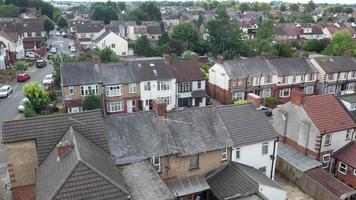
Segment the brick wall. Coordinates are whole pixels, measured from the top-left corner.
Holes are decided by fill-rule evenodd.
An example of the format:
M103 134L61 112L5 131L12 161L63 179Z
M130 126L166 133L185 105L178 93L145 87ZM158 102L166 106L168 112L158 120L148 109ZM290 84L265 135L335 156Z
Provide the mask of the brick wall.
M209 96L215 99L224 104L229 104L231 102L232 98L232 94L230 92L219 87L210 83L207 83L207 91Z
M34 184L32 185L28 185L24 186L14 187L11 189L12 193L12 199L15 200L35 200L35 186Z
M353 168L350 166L347 167L347 171L345 175L339 172L338 170L340 161L337 160L335 163L335 173L337 178L341 181L353 188L356 189L356 177L353 173Z

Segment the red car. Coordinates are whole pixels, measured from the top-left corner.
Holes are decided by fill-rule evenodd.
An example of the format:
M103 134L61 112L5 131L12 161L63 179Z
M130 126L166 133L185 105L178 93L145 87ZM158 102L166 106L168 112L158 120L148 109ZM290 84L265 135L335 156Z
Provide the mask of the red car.
M31 78L30 75L29 75L25 73L23 74L18 74L17 77L17 82L24 82L30 79Z

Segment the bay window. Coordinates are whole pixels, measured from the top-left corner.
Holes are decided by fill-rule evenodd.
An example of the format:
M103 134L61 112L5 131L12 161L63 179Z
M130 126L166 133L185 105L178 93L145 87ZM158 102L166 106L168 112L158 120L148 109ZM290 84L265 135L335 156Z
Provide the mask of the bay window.
M98 88L96 84L94 85L88 85L80 86L81 92L81 96L86 96L90 94L91 93L95 95L99 94L98 93Z
M129 86L129 93L136 93L136 83L130 83Z
M314 86L305 86L304 89L304 94L313 94L314 90Z
M289 97L290 95L290 88L285 88L281 90L280 91L280 97Z
M124 110L124 102L122 101L118 101L114 102L107 102L107 111L110 112L120 112Z
M170 82L168 81L159 81L157 82L158 90L166 91L164 90L169 90L170 88Z
M106 95L110 97L117 96L121 96L122 94L122 85L115 85L111 86L107 86L105 87L106 91Z

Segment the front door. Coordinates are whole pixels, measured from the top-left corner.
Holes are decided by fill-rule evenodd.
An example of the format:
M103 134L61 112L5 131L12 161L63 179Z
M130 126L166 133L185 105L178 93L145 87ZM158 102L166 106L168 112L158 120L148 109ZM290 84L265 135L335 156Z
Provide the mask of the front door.
M133 109L135 105L134 102L134 100L127 100L127 112L129 113L133 112Z

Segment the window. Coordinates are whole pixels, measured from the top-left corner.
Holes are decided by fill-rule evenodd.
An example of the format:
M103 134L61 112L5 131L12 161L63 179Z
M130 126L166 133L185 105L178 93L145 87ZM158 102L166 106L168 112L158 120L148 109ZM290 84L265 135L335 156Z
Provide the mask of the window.
M282 79L282 83L288 83L288 76L283 76Z
M163 90L161 91L168 90L170 89L170 82L168 81L158 81L157 86L158 86L158 90Z
M115 43L111 44L111 48L115 48L115 44L113 44Z
M328 146L331 145L331 134L327 133L329 134L325 134L324 137L324 146Z
M264 155L268 154L268 142L264 142L266 143L262 143L262 155Z
M191 92L192 90L192 84L191 82L187 82L185 83L178 83L178 92Z
M238 81L234 80L232 82L233 87L236 87L237 86L237 82Z
M314 80L314 76L316 76L312 73L311 72L308 76L308 81L310 81Z
M240 159L240 148L235 148L235 157L236 159Z
M266 171L267 173L266 168L267 167L262 167L258 169L259 171L265 175L266 175Z
M243 100L244 98L244 92L236 92L235 94L234 92L232 96L233 100Z
M152 164L157 172L160 172L160 157L156 156L153 156L150 160Z
M356 76L356 71L352 71L351 74L351 78L355 78Z
M353 175L356 176L356 169L353 170Z
M266 77L265 75L265 81L266 85L267 83L271 83L272 81L272 76L271 75L267 75Z
M353 83L348 83L346 86L346 91L354 91L355 89L355 82L351 82Z
M314 90L314 86L305 86L304 89L304 94L313 94Z
M150 82L145 82L144 85L144 90L146 91L150 91L151 89Z
M347 165L344 163L340 162L339 164L338 171L343 174L346 175L347 169Z
M197 155L192 155L190 158L190 162L189 166L191 170L194 169L198 169L199 167L199 154L195 154Z
M136 93L136 83L130 83L129 86L129 93Z
M295 75L293 75L293 83L297 82L296 81L297 76Z
M301 82L304 82L305 76L305 74L301 75Z
M185 98L178 98L178 107L191 107L192 105L192 97L189 97Z
M121 96L122 94L122 85L115 85L111 86L107 86L105 87L106 89L106 95L110 97L115 96Z
M336 86L334 85L330 85L331 86L327 86L325 89L325 93L330 94L335 94L336 92Z
M351 139L351 135L352 129L347 129L345 136L345 140L350 140Z
M264 89L262 92L262 98L266 98L271 96L271 89Z
M325 168L329 167L329 164L331 159L330 158L330 154L325 154L327 155L323 155L322 161L323 165L323 168Z
M200 89L201 89L201 81L198 81L197 84L197 88Z
M290 95L290 88L287 88L280 90L280 97L289 97Z
M171 97L160 97L158 98L167 104L165 105L170 105L171 101Z
M333 80L334 78L333 74L327 74L327 80Z
M348 73L346 72L344 72L344 79L347 79L348 77Z
M258 85L259 83L259 77L254 77L254 85Z
M227 148L223 148L225 149L222 149L222 153L221 157L222 155L221 160L223 161L227 160L227 156L228 152Z
M69 95L72 96L74 95L74 87L73 86L69 86Z
M107 102L107 111L110 112L119 112L124 110L124 103L123 101L120 101L116 102Z
M355 110L356 108L356 103L351 103L350 106L350 110Z
M85 96L89 94L89 93L98 94L98 90L97 85L87 85L79 87L81 88L81 96Z

